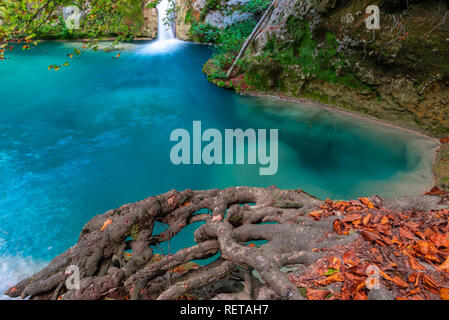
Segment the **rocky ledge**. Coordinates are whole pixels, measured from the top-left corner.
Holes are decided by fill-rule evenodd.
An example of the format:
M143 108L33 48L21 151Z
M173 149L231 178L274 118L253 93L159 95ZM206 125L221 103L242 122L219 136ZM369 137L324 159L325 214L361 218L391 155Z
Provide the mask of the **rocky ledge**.
M448 1L428 0L382 0L376 2L380 9L380 30L368 30L365 21L368 16L365 9L373 3L368 0L293 0L277 0L269 17L240 61L239 66L229 79L221 77L230 67L229 63L217 67L218 63L212 59L204 69L209 79L219 86L233 88L239 91L258 91L291 97L306 98L331 105L441 137L449 133L449 7Z

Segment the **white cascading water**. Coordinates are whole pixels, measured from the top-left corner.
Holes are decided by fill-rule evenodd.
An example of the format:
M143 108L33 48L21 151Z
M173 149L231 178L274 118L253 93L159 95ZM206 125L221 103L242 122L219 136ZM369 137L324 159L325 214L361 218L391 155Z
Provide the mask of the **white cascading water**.
M157 41L161 41L163 42L169 40L175 39L175 38L172 26L167 26L164 22L167 12L169 3L168 0L163 0L157 5L158 15L158 34Z
M176 39L172 25L168 26L165 22L169 5L169 0L161 0L157 6L158 14L158 34L157 39L153 41L144 48L144 52L149 53L165 52L173 50L176 46L182 42Z

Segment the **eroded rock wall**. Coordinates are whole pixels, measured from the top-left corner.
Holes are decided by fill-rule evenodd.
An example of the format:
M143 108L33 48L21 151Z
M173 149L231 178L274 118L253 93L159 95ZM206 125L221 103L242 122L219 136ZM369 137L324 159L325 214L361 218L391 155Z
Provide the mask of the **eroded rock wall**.
M449 133L449 1L413 1L391 0L378 1L381 21L380 30L368 30L364 22L368 16L364 11L373 1L363 0L348 1L344 0L318 1L312 0L279 0L268 22L252 44L244 59L244 68L240 71L245 74L246 80L255 90L270 92L296 97L306 97L402 125L438 136Z
M157 37L158 27L158 12L156 8L149 8L145 6L143 9L143 13L144 21L142 28L142 36L154 39L155 38Z

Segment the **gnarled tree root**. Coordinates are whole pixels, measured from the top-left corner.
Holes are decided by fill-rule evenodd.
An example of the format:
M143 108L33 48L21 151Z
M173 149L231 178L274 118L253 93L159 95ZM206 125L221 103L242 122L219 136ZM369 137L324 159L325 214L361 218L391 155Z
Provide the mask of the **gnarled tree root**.
M321 248L352 242L359 235L339 236L332 233L334 217L329 217L318 222L306 216L309 212L319 209L323 202L300 190L280 190L274 187L266 188L235 187L222 190L193 191L187 190L180 192L175 190L109 211L90 220L82 230L78 243L65 252L53 259L49 265L33 276L25 279L6 292L8 296L36 299L103 299L107 298L124 299L175 299L181 296L200 291L207 287L212 288L218 283L232 279L239 282L241 286L216 286L222 289L212 289L212 295L220 299L253 299L257 298L304 299L285 273L286 266L299 265L308 266L322 256ZM200 221L206 222L193 233L197 244L161 258L154 255L152 248L171 239L188 225ZM68 289L65 283L70 274L65 270L72 265L78 268L81 281L79 289ZM211 263L187 270L181 268L190 261L210 258L218 253L220 257ZM168 224L168 229L160 234L152 235L156 221ZM248 246L247 241L264 240L264 244L257 246ZM127 259L125 250L132 249L132 255ZM197 213L203 209L208 209L210 213Z

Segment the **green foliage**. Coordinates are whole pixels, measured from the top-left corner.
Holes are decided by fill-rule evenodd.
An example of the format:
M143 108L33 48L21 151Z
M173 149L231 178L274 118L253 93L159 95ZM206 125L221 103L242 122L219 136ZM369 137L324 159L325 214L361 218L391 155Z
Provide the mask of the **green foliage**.
M214 53L210 63L211 64L209 69L208 76L210 80L224 78L226 74L226 69L230 67L241 48L244 42L251 33L257 23L252 19L248 19L231 25L230 25L223 29L219 29L207 24L196 23L192 25L191 32L195 39L207 39L209 40L204 42L214 43ZM198 30L202 31L200 34Z
M273 37L267 43L262 60L267 60L274 61L282 66L297 65L301 66L303 74L312 74L317 78L332 83L338 83L352 87L365 87L362 82L357 79L353 73L346 69L346 57L338 51L338 43L335 36L331 33L327 32L323 43L318 46L312 35L309 22L293 15L287 21L286 26L289 33L292 37L293 41L289 42L283 41Z
M249 12L255 14L259 14L263 12L268 9L269 6L272 1L273 0L251 0L245 4L242 8L241 10L245 12Z
M153 1L147 4L147 8L156 8L158 4L159 4L161 0L153 0Z
M192 14L192 8L190 7L187 11L185 17L184 22L185 24L189 24L194 21Z
M191 26L190 33L191 37L196 41L206 43L217 43L219 40L221 31L216 27L209 24L203 23L193 22Z
M215 10L220 10L222 7L221 0L207 0L205 6L201 9L200 16L200 20L203 21L209 12Z
M54 1L44 0L1 0L0 13L3 22L0 28L0 43L30 38L62 38L62 39L115 37L117 41L129 40L140 35L140 29L144 22L142 9L146 1L142 0L100 0L88 2L81 0L58 0ZM80 21L80 28L76 30L70 30L66 28L62 15L62 8L71 5L79 7L82 14ZM155 5L160 0L155 0Z

